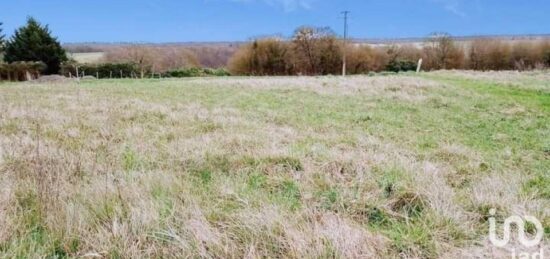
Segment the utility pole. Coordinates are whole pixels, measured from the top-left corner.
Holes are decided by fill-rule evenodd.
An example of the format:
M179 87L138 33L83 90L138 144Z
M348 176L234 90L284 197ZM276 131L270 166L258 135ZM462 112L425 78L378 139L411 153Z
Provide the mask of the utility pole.
M344 16L344 39L343 46L344 44L343 51L343 59L342 76L346 76L347 64L347 47L348 27L348 16L350 12L351 11L343 11L342 13Z

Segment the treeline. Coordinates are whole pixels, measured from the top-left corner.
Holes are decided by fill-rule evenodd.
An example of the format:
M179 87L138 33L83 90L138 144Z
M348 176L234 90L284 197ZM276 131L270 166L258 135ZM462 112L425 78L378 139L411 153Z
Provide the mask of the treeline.
M292 41L288 42L278 38L270 38L257 40L250 44L241 47L230 60L228 65L230 70L233 74L244 75L289 75L300 74L307 75L330 74L335 74L341 71L342 63L342 45L334 33L328 28L319 28L303 27L295 31Z
M196 56L199 63L202 67L213 68L225 68L227 65L229 60L235 53L239 48L239 44L227 43L223 44L208 44L193 46L187 46L181 47L189 50Z
M184 43L164 44L129 44L125 43L115 44L85 43L80 44L69 44L63 45L64 49L70 53L105 53L105 57L97 62L123 62L118 59L128 59L133 58L133 62L138 61L139 56L134 54L132 58L131 52L142 52L147 58L143 60L147 62L152 66L154 65L160 70L167 70L181 68L173 66L178 64L193 65L200 67L213 68L219 68L226 67L228 61L238 49L241 43L204 43L188 44ZM155 57L151 58L152 54Z
M97 78L143 78L176 77L223 76L229 75L228 71L221 69L201 68L201 62L215 65L220 56L228 55L223 48L205 47L191 49L178 46L162 46L130 45L111 48L105 53L105 60L99 64L80 64L73 60L69 60L65 51L55 37L52 36L48 26L44 26L32 18L28 18L27 24L16 30L9 40L5 41L5 37L2 33L0 22L0 53L6 63L0 63L0 80L19 81L32 80L38 78L42 74L59 74L69 77L80 77L89 76ZM72 50L83 51L97 51L98 49L80 47ZM196 52L204 53L202 59L197 58Z
M525 70L546 68L550 67L550 41L543 41L535 42L525 41L512 44L504 41L496 40L475 40L468 49L467 55L468 57L467 67L474 70Z
M228 55L229 50L215 46L190 48L178 46L168 46L128 45L111 48L105 53L105 57L100 64L80 64L73 60L69 60L65 51L56 38L52 36L48 26L44 26L32 18L28 18L27 23L15 31L13 35L6 41L0 24L0 55L5 63L0 63L0 80L21 81L37 79L42 74L59 74L69 77L77 77L90 76L98 78L138 78L171 77L225 76L230 74L224 69L201 68L202 64L217 65L220 59ZM86 48L82 46L73 46L75 51L98 51L98 48ZM201 53L201 58L197 58L197 53Z
M200 66L197 58L193 53L186 49L180 48L165 48L142 45L131 45L108 49L105 54L104 62L109 63L133 63L139 67L140 73L148 70L157 73L162 73L172 69L196 67Z
M229 62L229 70L235 75L317 75L340 74L342 70L343 56L346 52L348 73L353 74L364 74L369 72L392 71L396 72L403 71L416 70L418 59L423 59L422 69L426 71L444 69L501 70L524 70L550 68L550 41L508 42L500 40L479 39L464 45L456 43L448 33L435 33L429 36L420 47L412 44L396 45L381 47L371 47L367 45L355 44L347 44L344 52L344 43L328 28L301 27L297 29L290 40L278 38L269 38L259 39L241 47Z
M103 49L99 47L96 47L84 44L64 44L63 47L67 52L72 53L92 53L103 52Z
M235 47L202 46L202 47L197 46L187 47L189 46L151 45L127 45L125 46L112 47L105 49L105 55L101 62L108 63L129 63L136 64L141 69L150 71L156 74L161 74L176 70L188 70L192 68L202 68L206 71L212 68L222 68L226 66L228 59L237 51Z
M112 63L123 62L130 62L150 67L153 72L160 73L166 72L170 70L190 68L194 67L213 68L221 68L226 66L228 61L239 48L233 45L191 46L165 45L124 45L126 46L110 47L105 49L105 56L103 61Z
M241 75L318 75L341 74L344 54L347 58L347 73L352 74L365 74L370 72L391 71L397 72L415 70L419 59L423 60L422 70L427 71L442 69L499 70L521 70L550 68L550 40L512 42L494 39L481 39L470 42L456 43L451 36L445 33L433 33L422 44L405 44L374 47L365 44L345 43L329 28L301 27L296 30L290 39L274 38L259 39L244 45L179 46L129 45L110 48L106 51L102 64L78 64L73 60L69 60L64 50L48 28L32 18L28 18L27 25L20 27L7 41L2 33L0 22L0 53L6 63L0 65L0 80L28 80L38 77L42 74L61 74L67 76L93 76L99 78L136 78L212 76ZM224 69L213 69L200 67L227 67L229 72ZM79 49L91 51L96 49Z

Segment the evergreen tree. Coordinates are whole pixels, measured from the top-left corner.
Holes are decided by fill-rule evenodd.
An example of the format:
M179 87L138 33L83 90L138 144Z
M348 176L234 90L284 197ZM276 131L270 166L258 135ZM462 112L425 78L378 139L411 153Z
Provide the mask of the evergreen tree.
M4 42L5 44L4 40L5 36L2 32L2 27L3 23L1 21L0 23L0 53L3 52L4 46Z
M52 36L48 26L43 26L32 17L28 18L26 26L20 28L16 31L11 39L6 44L4 60L9 63L20 61L42 61L47 67L44 73L47 74L56 74L60 72L61 63L68 60L65 51L55 37Z

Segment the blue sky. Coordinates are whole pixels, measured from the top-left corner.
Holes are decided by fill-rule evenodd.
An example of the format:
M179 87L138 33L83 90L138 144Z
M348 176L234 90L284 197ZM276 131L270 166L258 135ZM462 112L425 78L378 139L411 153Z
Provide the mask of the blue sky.
M0 21L4 23L4 31L9 33L24 23L27 16L31 15L50 27L62 42L178 42L201 41L227 41L246 40L254 37L277 34L287 36L291 35L294 29L301 25L330 26L338 33L342 33L342 20L338 12L345 10L351 10L350 33L354 38L392 38L424 36L435 31L445 31L455 35L506 34L535 34L550 33L550 1L546 0L286 0L78 0L0 0Z

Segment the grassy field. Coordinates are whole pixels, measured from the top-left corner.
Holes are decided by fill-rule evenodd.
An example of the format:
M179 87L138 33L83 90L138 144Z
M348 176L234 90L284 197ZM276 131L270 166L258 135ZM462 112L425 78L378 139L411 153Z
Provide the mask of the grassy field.
M494 207L500 220L515 214L537 216L544 224L547 249L550 235L550 72L514 73L435 72L418 75L337 77L225 78L173 80L106 80L60 84L4 83L0 87L0 257L109 257L116 258L161 257L259 258L263 257L320 258L345 257L350 258L381 257L408 258L505 257L508 252L492 248L488 240L488 211Z
M73 59L79 63L88 64L99 63L104 58L105 54L104 52L92 52L88 53L70 53L68 57Z

